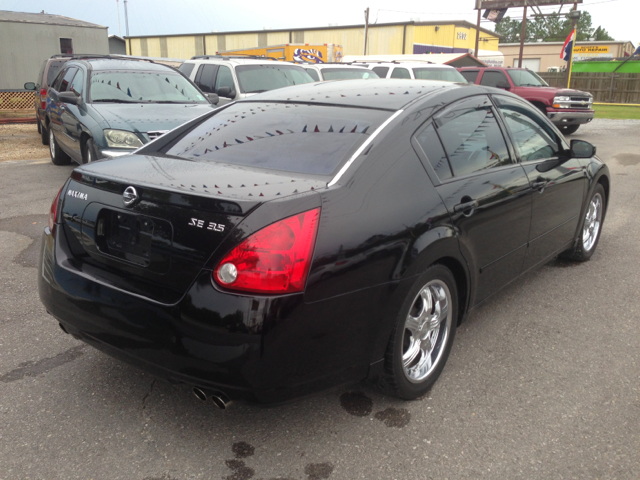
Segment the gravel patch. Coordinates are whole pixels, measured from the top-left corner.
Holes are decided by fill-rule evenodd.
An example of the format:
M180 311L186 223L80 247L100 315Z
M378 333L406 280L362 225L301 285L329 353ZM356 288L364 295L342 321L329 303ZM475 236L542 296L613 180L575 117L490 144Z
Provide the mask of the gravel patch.
M40 135L35 124L16 124L14 125L0 125L0 161L35 159L43 159L49 156L48 146L42 145Z

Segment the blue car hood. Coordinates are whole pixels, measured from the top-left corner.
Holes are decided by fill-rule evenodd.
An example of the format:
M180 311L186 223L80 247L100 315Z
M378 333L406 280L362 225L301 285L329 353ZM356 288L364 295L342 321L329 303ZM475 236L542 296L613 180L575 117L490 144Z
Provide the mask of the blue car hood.
M165 130L170 130L194 118L209 112L217 106L209 104L99 104L93 103L92 108L102 116L108 125L108 128L145 133L150 131Z

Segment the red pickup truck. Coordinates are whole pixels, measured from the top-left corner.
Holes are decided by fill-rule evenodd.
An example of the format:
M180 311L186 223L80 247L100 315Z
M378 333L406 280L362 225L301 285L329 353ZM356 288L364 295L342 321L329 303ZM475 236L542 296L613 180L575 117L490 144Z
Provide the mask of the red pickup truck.
M590 93L571 89L561 89L549 86L542 78L535 73L527 69L490 67L486 68L470 67L464 67L458 69L468 82L477 84L505 89L526 99L539 109L566 135L571 134L578 130L579 126L592 121L595 113L592 108L593 98Z

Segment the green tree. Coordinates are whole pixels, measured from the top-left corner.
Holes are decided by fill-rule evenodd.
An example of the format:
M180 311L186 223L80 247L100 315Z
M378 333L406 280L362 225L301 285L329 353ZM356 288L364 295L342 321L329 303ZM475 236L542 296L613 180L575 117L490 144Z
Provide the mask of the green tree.
M525 42L532 42L541 40L545 42L564 41L571 32L572 22L566 15L560 15L556 13L546 17L536 16L531 20L528 20L526 29ZM583 11L577 25L577 41L584 41L594 37L597 40L614 40L605 29L599 26L595 29L592 25L592 18L588 11ZM495 30L501 36L500 43L515 43L520 41L522 22L511 18L507 16L501 22L496 25Z

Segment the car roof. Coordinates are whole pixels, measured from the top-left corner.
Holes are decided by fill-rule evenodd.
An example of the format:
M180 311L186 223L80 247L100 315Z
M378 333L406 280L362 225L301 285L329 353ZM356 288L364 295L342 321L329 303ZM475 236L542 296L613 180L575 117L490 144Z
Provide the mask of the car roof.
M437 64L424 61L426 62L360 62L361 64L375 67L378 66L390 67L395 66L395 67L414 68L421 68L448 69L455 68L449 65Z
M381 109L394 111L399 110L420 97L442 91L468 87L468 84L458 84L450 82L404 79L381 79L374 82L363 79L317 82L282 88L258 94L241 101L242 102L283 102L319 104Z
M69 63L83 62L89 64L94 71L105 70L133 70L156 71L169 72L175 70L170 67L161 64L140 60L135 60L100 58L86 58L88 59L70 60Z
M281 61L274 59L248 58L232 56L202 56L200 57L194 57L183 63L193 63L197 62L208 63L222 63L220 62L230 63L234 65L276 65L280 64L291 65L298 65L292 62Z

